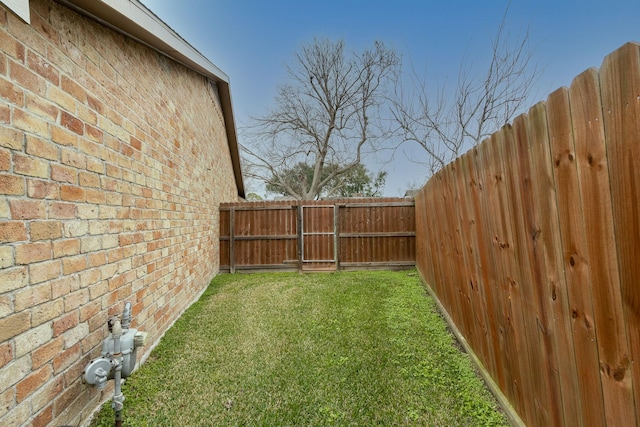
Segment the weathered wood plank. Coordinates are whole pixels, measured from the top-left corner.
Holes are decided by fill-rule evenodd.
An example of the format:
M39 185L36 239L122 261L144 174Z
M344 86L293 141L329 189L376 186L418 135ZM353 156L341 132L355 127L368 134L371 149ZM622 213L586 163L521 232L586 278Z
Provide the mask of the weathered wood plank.
M633 43L629 43L605 58L601 67L600 78L604 117L604 126L609 169L614 231L622 299L627 331L629 335L631 350L630 358L636 365L640 357L640 165L640 45ZM634 394L636 417L640 417L640 368L636 366L632 368L620 365L623 369L614 369L615 376L619 379L627 379L628 375L632 375L635 390Z
M577 364L579 393L575 398L580 402L581 425L601 426L605 423L597 346L594 325L593 303L591 293L591 282L583 216L580 207L580 191L577 173L570 105L567 88L562 88L552 93L548 100L548 118L551 149L557 193L565 276L567 283Z

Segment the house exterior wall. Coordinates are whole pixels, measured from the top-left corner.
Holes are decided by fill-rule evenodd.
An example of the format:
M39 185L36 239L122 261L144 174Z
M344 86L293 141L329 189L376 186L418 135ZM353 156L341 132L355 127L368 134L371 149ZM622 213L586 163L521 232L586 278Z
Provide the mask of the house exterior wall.
M236 201L237 191L216 83L141 45L50 0L31 0L31 26L24 23L0 6L0 426L77 424L87 419L100 402L111 396L111 386L101 392L81 384L81 373L89 360L99 355L101 342L107 334L107 317L121 313L125 301L133 302L133 327L149 332L150 343L156 342L175 319L198 297L218 270L218 203Z

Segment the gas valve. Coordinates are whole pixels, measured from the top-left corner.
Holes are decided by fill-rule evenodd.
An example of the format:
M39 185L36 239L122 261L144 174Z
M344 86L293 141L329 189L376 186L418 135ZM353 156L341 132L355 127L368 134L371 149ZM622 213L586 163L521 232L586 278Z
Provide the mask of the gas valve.
M132 319L131 310L131 302L126 302L122 316L122 320L116 317L109 318L108 325L110 334L103 342L101 356L90 361L85 368L82 377L83 383L102 389L106 386L107 380L114 379L115 383L114 395L112 405L116 413L116 426L120 420L120 412L123 405L124 397L121 392L121 383L122 379L128 378L135 366L137 353L137 348L142 347L146 344L147 333L129 327Z

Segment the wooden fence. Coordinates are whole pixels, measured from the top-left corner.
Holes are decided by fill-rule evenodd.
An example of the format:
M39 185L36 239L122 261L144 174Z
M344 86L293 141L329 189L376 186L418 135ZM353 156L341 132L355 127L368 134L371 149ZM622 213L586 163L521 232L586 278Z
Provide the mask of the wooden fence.
M638 426L640 410L640 296L640 45L628 44L606 57L599 71L592 68L577 77L570 86L553 92L549 98L435 175L416 196L417 266L422 276L482 366L527 426Z
M229 203L220 205L220 271L225 272L265 270L331 271L342 269L375 268L405 268L415 266L415 219L413 199L385 199L341 199L318 201L289 201Z

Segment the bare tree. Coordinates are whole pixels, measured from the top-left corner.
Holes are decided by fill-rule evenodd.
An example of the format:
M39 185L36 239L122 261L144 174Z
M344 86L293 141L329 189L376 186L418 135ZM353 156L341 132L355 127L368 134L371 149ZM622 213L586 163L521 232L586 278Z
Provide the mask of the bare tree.
M506 30L507 7L492 43L492 55L485 74L475 75L472 67L464 62L460 69L454 94L449 95L444 86L439 87L433 97L429 95L425 79L419 77L414 69L408 81L398 80L391 112L402 142L414 142L424 149L427 155L425 161L429 174L433 174L461 154L463 149L468 149L479 143L506 124L512 121L524 105L539 73L531 63L531 55L528 49L529 34L525 33L515 44L511 42L511 36Z
M250 175L265 182L275 183L291 196L300 199L313 199L320 195L324 186L358 166L364 155L377 150L377 142L385 133L377 119L381 106L387 99L383 92L399 64L399 58L394 51L387 48L380 42L375 42L373 47L360 53L347 53L343 41L314 40L295 55L295 65L287 67L289 81L279 86L274 109L264 116L252 119L254 124L244 131L248 143L241 146L246 160L250 165ZM290 172L301 162L314 168L312 178L300 177L296 185L292 185ZM331 170L325 170L326 165L331 165Z

